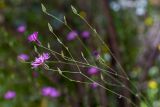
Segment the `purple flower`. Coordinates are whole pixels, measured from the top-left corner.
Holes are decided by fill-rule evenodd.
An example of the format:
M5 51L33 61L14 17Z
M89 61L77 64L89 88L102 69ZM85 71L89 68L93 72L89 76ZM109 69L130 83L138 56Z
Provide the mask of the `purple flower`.
M94 81L91 85L91 87L95 89L96 88L98 87L98 84L95 82Z
M44 62L50 58L49 54L48 53L44 53L37 58L35 58L34 62L33 62L30 64L34 67L32 68L36 68L41 65L45 63Z
M18 54L18 59L23 61L27 61L29 58L30 57L26 54L20 54L19 56Z
M4 99L9 100L10 100L16 97L16 93L13 91L7 91L4 95Z
M72 31L68 33L67 38L68 41L74 40L78 35L76 31Z
M44 96L46 96L50 97L55 98L59 96L60 96L60 95L59 91L52 87L48 86L47 87L43 87L41 90L41 94Z
M38 42L36 43L40 44L40 41L38 39L38 32L36 32L32 33L32 34L28 36L28 41L31 42Z
M24 33L26 30L26 26L25 25L21 25L17 27L17 32L22 33Z
M95 67L90 67L87 72L89 73L87 74L93 75L97 74L99 72L97 68Z
M88 31L83 31L81 35L84 39L88 39L90 36L90 32Z
M43 53L42 56L44 59L44 60L48 60L50 58L49 53Z

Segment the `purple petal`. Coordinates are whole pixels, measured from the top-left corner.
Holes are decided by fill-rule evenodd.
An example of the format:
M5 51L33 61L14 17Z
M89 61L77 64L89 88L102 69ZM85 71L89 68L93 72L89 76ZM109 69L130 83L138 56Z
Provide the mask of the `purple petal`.
M93 75L97 74L99 72L97 68L93 67L89 68L87 72L89 73L87 74Z
M18 54L18 59L25 61L27 61L29 58L30 57L26 54L20 54L19 56Z
M42 55L45 60L49 59L50 58L49 53L43 53Z
M7 91L4 96L5 99L8 100L12 99L16 97L16 93L13 91Z
M95 82L94 81L91 85L92 88L94 89L98 87L98 84Z
M49 96L54 98L60 96L60 95L59 91L54 88L52 88L52 90L50 94L51 95Z
M43 87L41 91L41 94L44 96L49 96L51 92L51 88L49 87Z
M26 26L25 25L21 25L17 27L17 32L22 33L24 33L26 30Z
M31 63L32 67L35 68L36 68L41 65L47 60L50 58L49 54L48 53L44 53L37 58L35 58L34 62Z
M90 32L88 31L83 31L81 35L84 39L88 39L90 36Z
M43 87L41 90L41 94L44 96L48 96L54 98L60 96L60 95L59 91L52 87L48 86L47 87Z
M76 31L71 31L73 32L69 32L67 36L67 40L70 41L75 39L78 35Z
M34 42L38 41L38 32L34 32L34 33L28 36L28 41L30 42Z

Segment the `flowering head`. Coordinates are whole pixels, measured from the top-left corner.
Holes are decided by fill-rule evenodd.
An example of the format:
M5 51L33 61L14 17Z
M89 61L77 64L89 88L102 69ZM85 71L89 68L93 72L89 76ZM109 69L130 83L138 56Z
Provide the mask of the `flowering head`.
M74 40L78 35L76 31L72 31L68 33L67 38L68 41Z
M13 91L7 91L4 95L4 99L9 100L10 100L16 97L16 93Z
M41 56L45 59L43 60L48 60L50 58L49 53L43 53Z
M28 41L31 42L35 42L39 44L40 44L40 41L38 39L38 32L36 32L32 33L32 34L28 36Z
M87 71L88 74L93 75L97 74L99 72L97 68L95 67L90 67Z
M59 96L60 96L60 95L59 91L52 87L48 86L47 87L43 87L41 90L41 94L44 96L46 96L50 97L55 98Z
M81 35L83 37L81 38L88 39L90 36L90 32L88 31L83 31Z
M26 54L19 54L18 57L19 60L23 61L27 61L29 58L30 57Z
M37 68L39 66L44 64L46 60L48 60L50 57L48 53L44 53L37 58L35 58L34 62L33 62L30 64L34 67L32 68Z
M26 26L25 25L21 25L17 27L17 32L22 33L24 33L26 30Z

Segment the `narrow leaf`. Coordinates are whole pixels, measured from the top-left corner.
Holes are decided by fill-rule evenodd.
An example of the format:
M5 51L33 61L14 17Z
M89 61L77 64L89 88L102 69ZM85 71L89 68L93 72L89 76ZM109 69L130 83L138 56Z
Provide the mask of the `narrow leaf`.
M46 13L46 9L44 5L41 3L42 10L45 14Z
M100 74L100 77L103 81L104 79L104 78L102 74Z
M50 67L46 64L44 64L44 67L47 71L49 68Z
M67 21L65 15L64 17L64 21L65 25L67 25Z
M53 33L53 29L51 25L49 24L51 23L48 23L48 27L51 32Z
M50 44L48 42L48 47L50 50Z
M82 51L81 54L83 58L84 56L83 52Z
M60 75L61 73L62 75L62 72L57 66L57 69Z
M64 59L64 54L62 49L61 54L61 55Z
M34 50L37 54L38 52L37 47L34 45Z
M71 8L74 14L77 14L77 11L74 6L71 5Z
M62 44L61 40L58 38L57 37L57 41L61 44Z

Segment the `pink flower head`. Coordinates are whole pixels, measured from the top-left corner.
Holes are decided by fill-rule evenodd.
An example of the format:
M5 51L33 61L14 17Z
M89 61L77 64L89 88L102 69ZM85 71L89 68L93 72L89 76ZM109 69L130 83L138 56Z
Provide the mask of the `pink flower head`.
M95 82L94 81L91 85L92 88L94 89L98 87L98 84Z
M16 97L16 93L13 91L7 91L4 95L4 99L9 100L10 100Z
M49 54L48 53L44 53L37 58L35 58L34 62L33 62L30 64L34 67L32 68L36 68L41 65L45 63L44 62L50 58Z
M29 58L30 57L26 54L20 54L19 56L18 54L18 59L23 61L27 61Z
M32 34L28 36L28 41L31 42L38 42L36 43L40 44L40 41L38 39L38 32L36 32L32 33Z
M99 72L97 68L95 67L90 67L87 72L89 73L87 74L93 75L97 74Z
M78 35L76 31L72 31L68 33L67 38L68 41L74 40Z
M17 27L17 32L22 33L24 33L26 30L26 26L25 25L21 25Z
M50 97L55 98L59 96L60 96L60 95L59 91L52 87L48 86L47 87L43 87L41 90L41 94L44 96L46 96Z
M44 60L48 60L50 58L49 53L43 53L42 56L44 59Z
M88 31L83 31L81 35L84 39L88 39L90 36L90 32Z

